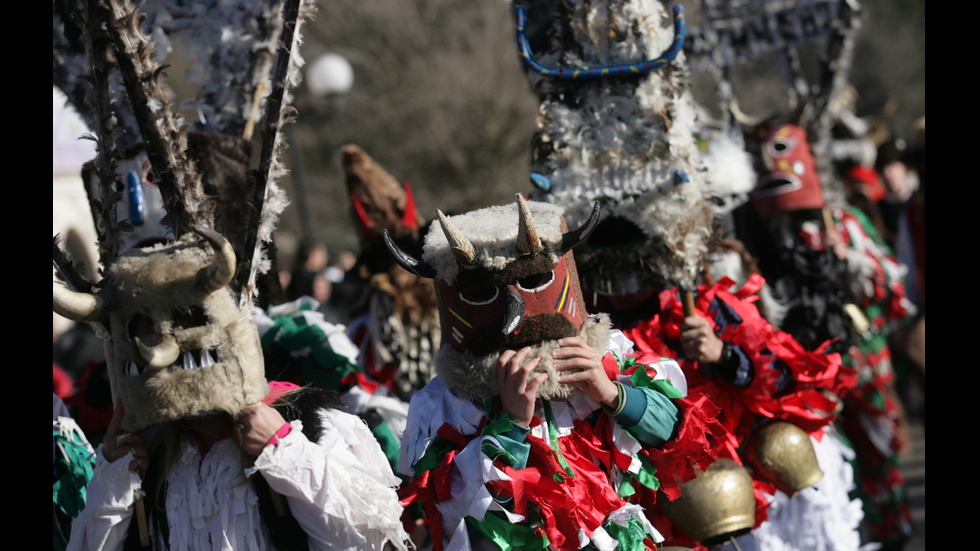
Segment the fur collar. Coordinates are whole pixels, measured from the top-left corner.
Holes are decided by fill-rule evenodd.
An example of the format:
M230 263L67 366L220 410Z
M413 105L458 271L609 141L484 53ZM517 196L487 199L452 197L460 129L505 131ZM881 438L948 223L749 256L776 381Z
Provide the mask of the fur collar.
M459 398L474 401L499 394L496 371L496 366L500 352L478 356L468 351L461 353L448 346L443 346L435 356L435 364L437 373L451 392ZM546 341L534 348L526 361L540 356L541 362L531 375L547 372L550 377L539 387L538 396L545 399L565 399L576 389L572 385L557 383L558 376L551 353L558 348L557 341ZM611 322L607 315L601 314L587 319L579 335L585 342L601 353L607 351L611 328Z

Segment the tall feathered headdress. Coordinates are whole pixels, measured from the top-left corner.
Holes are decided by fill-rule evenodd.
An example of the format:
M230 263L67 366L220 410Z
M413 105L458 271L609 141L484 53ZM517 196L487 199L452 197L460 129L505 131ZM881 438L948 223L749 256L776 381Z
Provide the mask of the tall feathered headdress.
M683 50L686 26L681 5L670 10L657 1L621 0L599 3L571 0L557 2L526 0L514 3L518 49L532 87L540 102L537 129L532 141L533 198L563 206L570 225L580 224L590 216L594 202L602 203L602 217L592 236L575 251L582 287L586 294L614 295L643 292L675 285L692 286L708 249L712 213L705 196L706 170L697 141L697 109L690 92Z
M151 3L137 10L131 3L119 1L88 3L69 0L55 0L54 80L89 124L99 156L83 170L99 240L101 264L107 267L125 248L141 243L139 237L177 238L197 224L213 228L231 240L240 265L231 284L245 304L256 299L256 278L271 267L267 251L278 216L289 202L276 182L285 172L279 160L283 148L281 128L291 119L291 90L298 82L303 61L299 53L301 22L314 11L308 1L174 2ZM174 111L174 94L164 81L161 63L174 43L194 61L186 76L201 87L199 95L188 102L198 117L187 127ZM164 216L164 220L135 220L131 205L134 186L149 210L147 217ZM252 133L262 137L262 149L258 168L250 169ZM135 178L119 164L139 151L143 162L134 165ZM159 197L161 211L152 210L154 197Z
M91 71L87 76L90 121L99 154L92 167L97 185L89 196L100 242L103 279L95 284L85 281L54 242L54 264L65 285L54 283L54 310L70 319L95 323L107 331L106 354L112 393L125 404L124 429L135 430L157 422L218 410L233 413L267 394L261 348L251 309L256 293L256 277L269 268L265 248L287 199L275 182L284 172L279 160L283 146L282 127L289 120L290 88L298 83L300 24L314 9L306 0L288 0L282 4L278 48L269 82L248 87L246 98L267 85L265 115L261 122L262 148L257 169L247 169L248 157L237 161L244 169L237 175L216 169L215 159L224 151L236 151L227 141L246 137L220 133L226 129L244 129L254 113L226 116L219 131L189 132L173 109L174 94L163 80L163 70L154 54L155 29L146 29L143 14L128 0L57 3L66 32L75 46L81 47ZM134 225L117 209L128 191L118 180L119 139L134 127L140 141L126 145L144 150L153 188L159 192L170 241L124 249L120 238ZM244 179L252 190L245 197L231 197L235 203L249 207L237 217L229 213L223 201L229 193L228 180L240 184ZM113 90L114 74L125 92ZM129 112L133 120L119 124ZM129 111L116 108L124 101Z

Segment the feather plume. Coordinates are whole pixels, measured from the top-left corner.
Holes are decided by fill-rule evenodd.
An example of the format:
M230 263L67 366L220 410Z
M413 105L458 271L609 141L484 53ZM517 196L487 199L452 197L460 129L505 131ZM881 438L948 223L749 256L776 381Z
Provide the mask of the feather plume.
M174 93L162 80L163 69L154 58L152 44L140 25L143 18L129 0L108 0L112 20L105 21L108 33L116 52L117 61L136 120L167 211L176 236L180 236L195 225L213 227L214 204L205 197L199 175L186 154L186 128L182 126L172 109Z
M113 261L118 254L119 235L127 228L115 217L115 206L122 194L115 186L116 161L112 153L117 148L117 138L120 134L118 103L114 97L110 83L114 66L114 56L110 53L102 22L105 17L105 7L95 2L75 2L68 1L60 3L67 35L73 37L74 47L82 49L83 58L89 59L87 76L81 81L87 83L88 90L82 103L89 107L82 112L89 114L88 124L95 134L91 137L96 143L97 156L92 170L101 184L98 190L86 187L94 225L99 236L99 252L102 265L106 266Z
M280 19L284 0L201 0L193 2L172 2L160 3L158 9L165 13L166 17L158 17L162 28L173 42L179 44L185 56L193 61L186 74L187 79L201 86L200 95L184 103L198 113L198 120L191 122L191 131L218 132L251 139L251 122L262 116L261 99L268 91L268 82L281 29Z
M140 142L140 135L121 84L119 74L112 71L113 62L105 56L105 44L93 43L93 38L104 36L99 24L100 18L91 21L86 0L54 0L53 13L53 84L59 88L90 129L95 129L104 125L107 114L114 113L112 123L117 143L123 146L130 146ZM94 102L92 96L93 88L103 88L103 97ZM98 55L93 56L93 48L98 49ZM112 104L112 111L108 111L105 106Z
M315 4L310 0L288 0L283 7L282 21L283 25L280 36L277 61L266 106L266 114L263 126L263 141L259 167L255 173L256 181L254 202L259 212L258 226L247 242L246 254L251 251L250 257L243 260L251 267L242 286L240 304L251 302L256 294L255 279L269 269L270 262L266 255L265 244L271 241L272 233L282 211L288 203L285 193L278 185L278 180L287 172L281 162L281 156L287 145L283 142L285 125L293 121L295 110L291 105L293 98L291 90L301 82L300 69L304 62L298 51L302 43L301 27L304 20L315 13Z

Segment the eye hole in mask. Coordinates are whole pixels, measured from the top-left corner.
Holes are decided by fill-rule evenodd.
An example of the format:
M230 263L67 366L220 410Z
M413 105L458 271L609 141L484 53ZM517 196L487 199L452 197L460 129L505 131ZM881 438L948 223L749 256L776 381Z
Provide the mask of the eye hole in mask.
M491 303L499 296L499 289L495 287L486 287L488 288L476 289L471 289L460 293L459 295L461 300L467 304L476 305L483 305Z
M550 272L546 273L535 274L521 279L517 282L517 286L522 290L534 293L542 291L551 285L555 278L554 270Z

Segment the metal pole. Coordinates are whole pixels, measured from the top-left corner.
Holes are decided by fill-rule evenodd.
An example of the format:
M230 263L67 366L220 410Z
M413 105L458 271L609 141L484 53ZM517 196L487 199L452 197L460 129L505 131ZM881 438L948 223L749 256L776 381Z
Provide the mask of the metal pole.
M292 174L300 215L303 237L309 242L315 241L315 232L313 226L307 189L304 177L305 176L300 144L296 141L294 125L287 125L288 138L290 146L293 170L292 168Z

